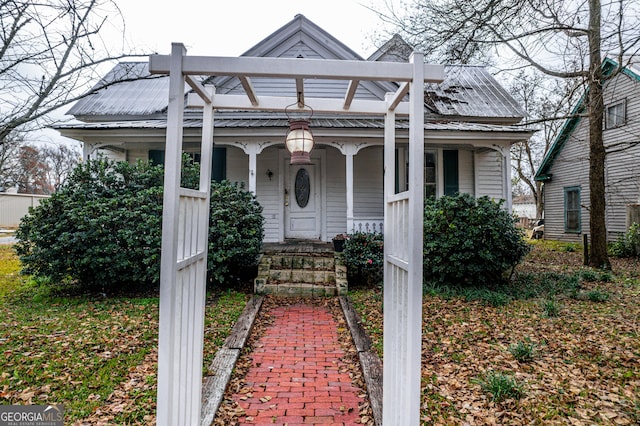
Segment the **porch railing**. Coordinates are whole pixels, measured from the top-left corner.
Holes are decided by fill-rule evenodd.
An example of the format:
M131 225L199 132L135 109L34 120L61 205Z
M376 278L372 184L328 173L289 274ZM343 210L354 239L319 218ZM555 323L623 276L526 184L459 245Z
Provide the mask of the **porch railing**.
M349 233L359 232L376 233L382 233L384 229L384 217L367 217L365 218L349 218L348 221L347 228Z

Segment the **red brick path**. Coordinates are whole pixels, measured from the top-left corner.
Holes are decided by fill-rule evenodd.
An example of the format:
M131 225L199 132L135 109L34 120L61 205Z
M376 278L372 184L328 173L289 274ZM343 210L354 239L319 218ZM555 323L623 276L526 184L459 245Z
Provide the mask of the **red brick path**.
M359 417L358 405L364 400L359 396L363 390L354 387L348 373L343 371L341 359L344 355L337 340L337 325L329 311L323 307L298 304L274 308L270 313L275 321L267 329L251 355L253 363L245 378L246 384L254 390L248 395L235 394L234 398L245 411L246 415L239 419L241 425L251 424L270 425L307 425L312 424L353 425Z

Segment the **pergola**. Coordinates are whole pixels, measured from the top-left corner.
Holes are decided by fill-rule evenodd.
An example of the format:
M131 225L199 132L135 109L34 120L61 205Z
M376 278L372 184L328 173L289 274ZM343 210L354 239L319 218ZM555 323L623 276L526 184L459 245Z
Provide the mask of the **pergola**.
M306 104L316 112L385 116L384 151L384 197L385 201L384 258L384 332L383 421L385 425L419 425L421 362L424 126L424 82L442 82L444 73L443 66L425 65L423 54L413 53L408 63L300 59L296 58L220 57L187 56L183 44L173 43L170 55L150 55L149 70L155 74L168 74L170 79L166 142L161 261L157 415L157 425L194 425L200 423L204 326L211 160L213 148L213 122L215 109L281 111L294 103L301 110ZM193 89L185 106L203 108L203 120L199 190L180 188L185 82ZM409 115L409 159L410 163L409 190L396 194L394 188L395 117ZM344 98L304 98L304 79L329 79L350 81ZM297 98L258 96L250 80L254 77L295 79ZM388 93L383 101L354 99L359 81L396 81L400 86L396 93ZM193 76L215 76L237 76L246 95L216 95L214 87L205 87Z

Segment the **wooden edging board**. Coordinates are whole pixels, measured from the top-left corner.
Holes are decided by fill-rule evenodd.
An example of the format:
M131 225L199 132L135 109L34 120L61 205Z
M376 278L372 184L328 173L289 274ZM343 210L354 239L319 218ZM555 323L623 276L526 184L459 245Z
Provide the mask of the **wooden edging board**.
M226 387L231 377L233 369L252 328L257 314L261 307L265 296L253 296L247 303L243 311L226 340L223 346L218 350L214 359L209 367L209 371L213 371L214 375L206 378L203 382L202 397L203 401L201 410L200 423L201 426L209 426L213 422L216 413L222 401Z
M362 325L361 320L358 314L354 309L348 297L342 296L339 299L344 315L358 353L366 384L375 424L378 426L382 425L383 369L381 360L371 348L371 341L366 331Z

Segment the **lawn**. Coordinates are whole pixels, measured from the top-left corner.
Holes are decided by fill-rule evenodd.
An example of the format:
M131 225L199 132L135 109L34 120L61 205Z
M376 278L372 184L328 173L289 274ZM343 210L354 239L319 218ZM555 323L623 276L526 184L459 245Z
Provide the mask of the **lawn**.
M100 295L64 296L57 295L45 286L19 274L19 263L10 246L0 246L0 355L0 404L63 404L65 408L65 423L86 424L155 424L155 407L157 364L158 294L122 297L104 298ZM208 366L244 307L247 295L234 292L223 292L209 295L206 308L204 366Z
M428 289L423 300L422 386L422 424L640 424L640 263L636 260L613 260L613 273L582 268L582 254L579 246L539 242L523 264L518 267L518 289L496 289L492 292ZM382 296L379 289L356 289L350 296L361 315L378 351L382 356Z

